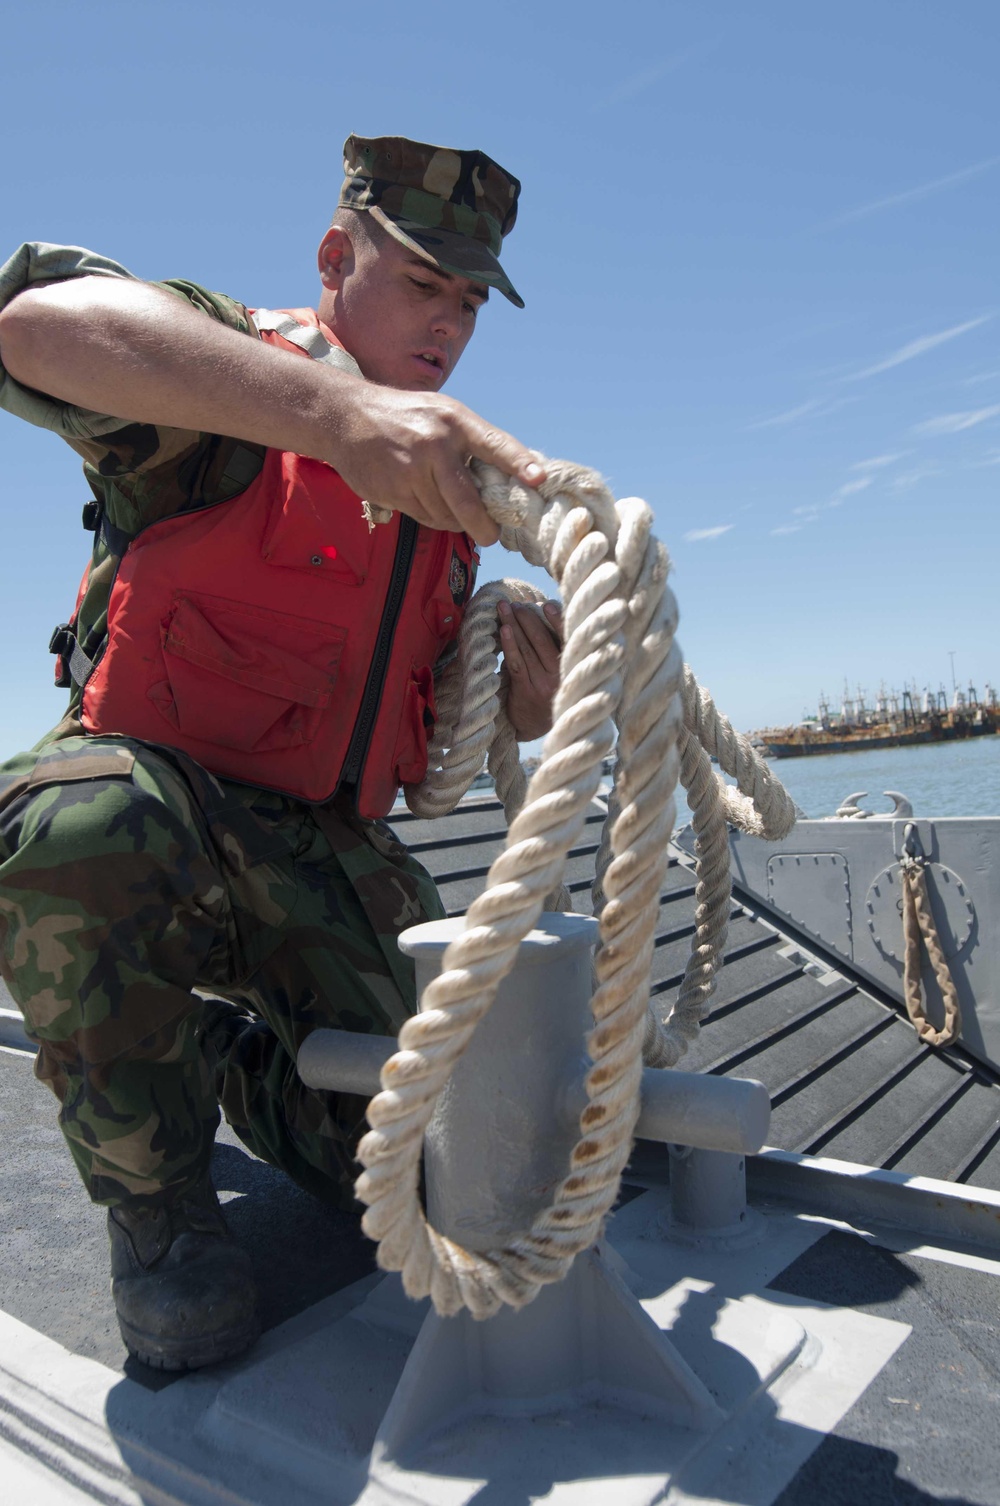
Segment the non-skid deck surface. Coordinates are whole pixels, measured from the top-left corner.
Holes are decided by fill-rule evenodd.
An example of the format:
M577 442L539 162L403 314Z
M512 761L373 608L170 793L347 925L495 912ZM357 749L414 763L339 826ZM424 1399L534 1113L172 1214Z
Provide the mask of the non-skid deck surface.
M772 1097L771 1146L1000 1190L1000 1087L996 1076L959 1049L931 1050L921 1045L901 1010L843 967L816 964L791 932L761 918L759 905L735 892L724 964L696 1045L678 1065L683 1068L764 1081ZM397 831L435 877L450 915L462 913L483 887L488 866L504 842L503 812L497 800L483 800L430 823L407 814L392 817ZM689 858L675 849L662 894L653 972L653 992L665 1011L683 975L694 930L694 876ZM587 913L603 814L596 805L567 864L567 882L576 909Z

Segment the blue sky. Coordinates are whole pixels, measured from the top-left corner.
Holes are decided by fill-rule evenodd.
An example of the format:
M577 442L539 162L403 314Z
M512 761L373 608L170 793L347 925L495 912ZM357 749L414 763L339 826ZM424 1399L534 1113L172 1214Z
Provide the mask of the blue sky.
M527 310L493 299L449 391L540 450L598 467L619 493L646 496L673 557L684 654L738 727L796 720L824 688L950 681L950 650L960 679L1000 682L997 501L1000 478L1000 110L996 85L1000 12L993 0L796 3L505 3L501 8L383 3L368 12L312 4L50 0L44 9L8 8L0 70L5 126L0 255L27 238L74 242L110 253L142 277L187 276L253 304L296 305L315 301L314 251L335 202L345 135L394 133L487 151L523 179L522 215L503 257ZM88 545L78 521L85 490L75 456L56 439L0 414L0 486L6 523L0 613L4 644L1 755L31 742L59 717L64 696L50 687L49 629L70 609ZM487 574L532 572L488 553Z

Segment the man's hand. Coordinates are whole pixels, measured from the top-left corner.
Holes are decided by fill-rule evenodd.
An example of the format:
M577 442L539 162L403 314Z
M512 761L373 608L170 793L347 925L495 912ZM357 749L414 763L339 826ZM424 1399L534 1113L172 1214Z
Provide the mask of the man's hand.
M338 428L331 460L352 489L371 504L393 508L432 528L467 532L482 546L497 541L500 529L488 515L467 465L472 456L489 463L533 489L545 479L545 472L532 453L510 435L490 425L458 401L436 394L404 391L365 383Z
M562 611L558 604L550 601L542 609L526 604L500 603L501 644L508 687L507 712L519 742L543 736L552 726L552 701L559 682L559 666L562 624Z

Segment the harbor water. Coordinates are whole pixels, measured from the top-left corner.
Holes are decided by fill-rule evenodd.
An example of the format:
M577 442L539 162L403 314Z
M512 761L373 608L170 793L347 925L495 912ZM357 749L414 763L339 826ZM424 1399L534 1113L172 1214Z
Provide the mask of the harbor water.
M871 798L860 803L866 808L882 813L892 810L892 802L881 797L884 790L895 790L908 797L918 817L965 816L1000 816L1000 734L959 741L771 760L769 764L806 816L813 818L832 816L847 795L866 790Z

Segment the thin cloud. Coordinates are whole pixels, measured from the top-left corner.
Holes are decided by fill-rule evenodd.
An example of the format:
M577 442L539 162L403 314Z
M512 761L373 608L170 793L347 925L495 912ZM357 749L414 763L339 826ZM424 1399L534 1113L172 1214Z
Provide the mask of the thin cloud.
M948 175L855 208L817 227L821 232L841 227L880 212L918 201L933 194L958 185L994 168L1000 161L1000 156L995 156Z
M937 464L931 462L921 464L908 471L902 472L893 479L892 486L895 491L907 491L928 477L941 474L942 468Z
M893 368L918 357L930 350L984 324L993 316L985 315L937 333L925 336L912 341L881 361L856 373L847 379L854 381L865 379Z
M873 480L872 476L861 476L843 484L834 495L837 501L860 492L871 486Z
M896 452L875 456L853 464L848 468L852 471L864 471L880 469L892 464L904 457L907 452Z
M940 415L914 426L913 433L929 436L937 436L954 434L965 431L1000 415L1000 403L979 409Z
M712 49L704 44L699 44L672 55L630 76L609 93L595 102L593 109L604 108L621 104L636 97L695 57Z
M733 528L734 524L727 524L701 529L696 529L686 532L683 536L685 542L696 542L712 540L722 536Z
M835 400L817 398L808 401L796 407L764 419L758 420L746 426L746 432L788 425L808 416L818 417L825 416L845 405L846 399Z
M774 528L770 530L771 536L780 536L789 535L801 531L803 524L786 524Z
M779 533L799 531L803 526L817 522L822 513L841 506L845 498L865 490L872 484L873 478L869 476L861 476L845 483L826 501L800 505L792 508L792 516L799 521L781 528L771 530L772 533Z

